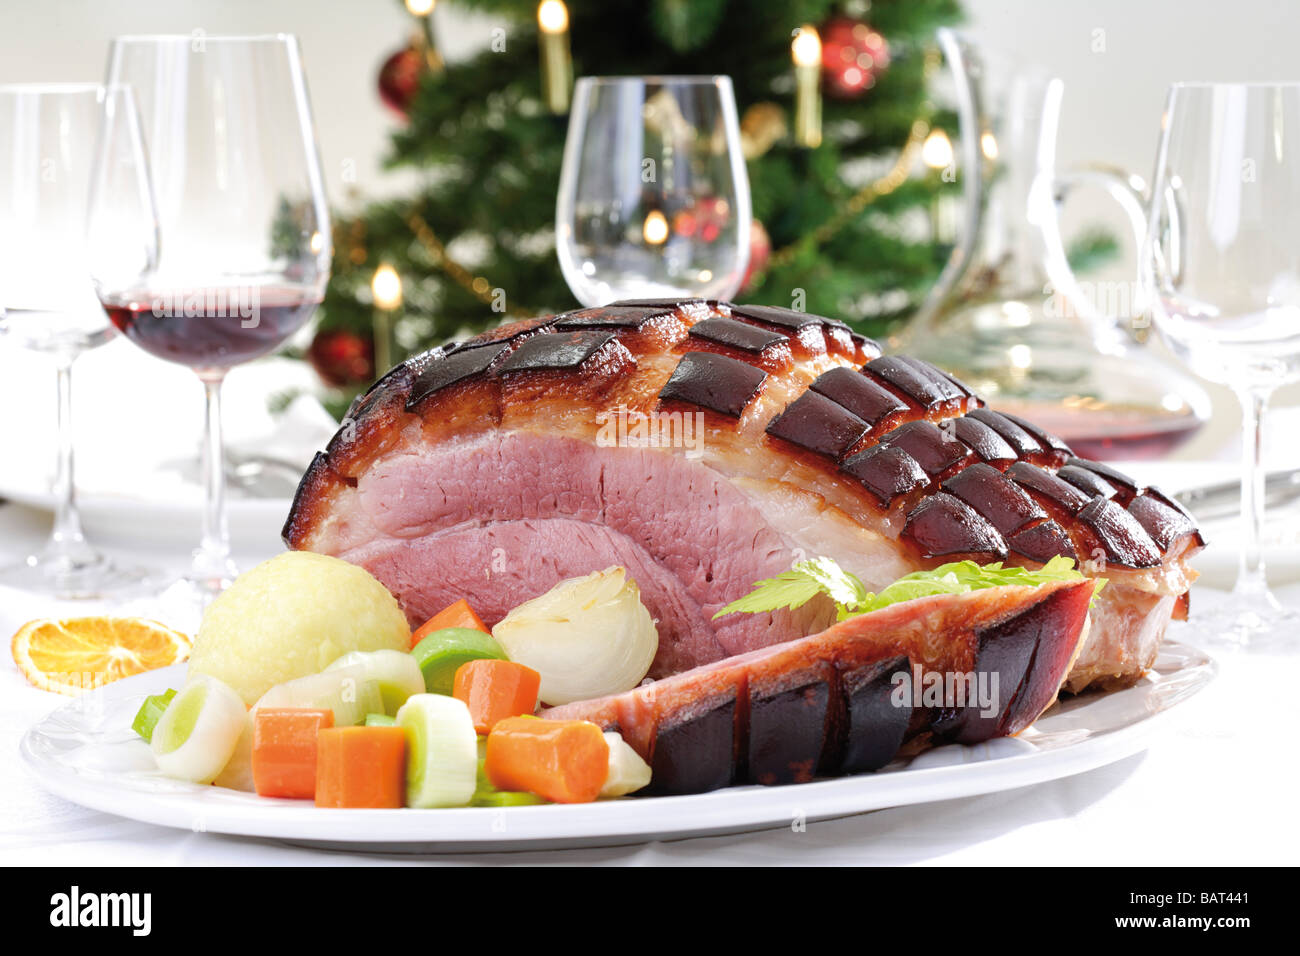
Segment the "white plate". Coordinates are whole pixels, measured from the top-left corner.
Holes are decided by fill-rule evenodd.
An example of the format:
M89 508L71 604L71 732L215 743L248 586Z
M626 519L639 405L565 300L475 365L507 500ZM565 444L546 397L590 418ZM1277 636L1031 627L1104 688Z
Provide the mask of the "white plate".
M1135 687L1106 695L1090 695L1060 703L1020 737L999 739L973 747L946 745L873 774L778 787L737 787L700 795L634 798L583 805L423 810L321 810L304 801L275 800L215 787L191 785L158 777L148 748L128 727L143 697L182 683L184 664L113 683L52 713L26 734L20 747L23 760L44 786L61 797L91 808L163 826L301 842L353 850L381 848L389 852L475 852L623 844L789 826L796 820L812 821L889 807L1002 791L1076 774L1111 763L1143 749L1169 709L1201 689L1212 679L1217 667L1205 653L1181 643L1167 641L1152 673Z

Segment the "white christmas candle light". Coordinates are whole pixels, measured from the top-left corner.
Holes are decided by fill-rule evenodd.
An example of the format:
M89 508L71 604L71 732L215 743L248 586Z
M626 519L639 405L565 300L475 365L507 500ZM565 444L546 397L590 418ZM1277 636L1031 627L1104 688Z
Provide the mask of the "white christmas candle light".
M796 83L796 104L794 126L794 138L799 145L810 148L819 146L822 138L821 119L822 106L820 89L822 65L822 48L819 35L814 27L806 25L796 31L791 47Z
M569 34L569 17L567 8L561 0L544 0L538 5L539 42L543 101L550 112L560 115L568 111L572 86L572 64Z
M372 278L371 288L375 307L374 340L376 375L383 375L392 365L392 322L391 313L402 305L403 298L401 277L391 265L382 264L376 270Z

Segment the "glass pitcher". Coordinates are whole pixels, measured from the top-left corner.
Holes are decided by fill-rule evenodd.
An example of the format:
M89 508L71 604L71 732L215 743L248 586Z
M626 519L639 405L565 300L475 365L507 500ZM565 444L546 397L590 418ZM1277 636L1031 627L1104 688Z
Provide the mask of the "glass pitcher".
M1069 269L1059 228L1059 211L1070 191L1080 186L1100 187L1119 203L1139 237L1145 229L1145 184L1140 178L1100 164L1062 172L1056 169L1055 152L1063 81L985 53L955 33L940 38L951 65L963 71L974 110L960 109L962 148L957 153L963 179L962 233L948 266L954 275L941 295L931 296L908 325L889 341L892 348L926 359L962 378L999 409L1020 414L1066 439L1080 456L1113 459L1151 458L1168 453L1193 435L1209 415L1209 398L1196 381L1130 334L1145 312L1135 282L1097 283L1089 295Z

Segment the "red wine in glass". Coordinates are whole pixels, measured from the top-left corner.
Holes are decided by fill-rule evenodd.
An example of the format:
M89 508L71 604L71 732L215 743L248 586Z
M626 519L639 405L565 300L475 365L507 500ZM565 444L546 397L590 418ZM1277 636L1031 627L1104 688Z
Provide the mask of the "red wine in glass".
M101 302L114 326L133 343L159 358L196 368L210 367L227 368L271 353L303 325L321 302L317 290L287 287L226 287L220 288L155 291L133 295L106 296Z

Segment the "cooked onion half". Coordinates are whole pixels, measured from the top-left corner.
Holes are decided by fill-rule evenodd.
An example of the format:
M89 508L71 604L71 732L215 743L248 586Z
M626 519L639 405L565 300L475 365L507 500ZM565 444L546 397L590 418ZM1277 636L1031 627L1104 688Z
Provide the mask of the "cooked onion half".
M510 659L536 670L541 675L540 700L551 706L623 692L636 686L646 675L658 650L658 636L654 621L640 599L639 589L623 567L616 566L581 577L564 580L542 595L516 607L491 630L494 638L502 645Z

